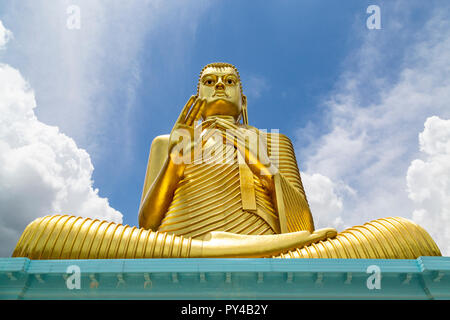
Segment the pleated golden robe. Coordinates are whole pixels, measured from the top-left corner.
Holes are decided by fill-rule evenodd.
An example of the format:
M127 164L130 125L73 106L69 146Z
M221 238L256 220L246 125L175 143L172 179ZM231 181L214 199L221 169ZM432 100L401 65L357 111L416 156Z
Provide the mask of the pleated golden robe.
M303 230L314 231L313 221L303 188L292 144L285 135L261 132L259 133L270 159L279 170L279 175L275 177L276 193L275 198L262 184L259 177L252 173L240 154L232 144L225 144L219 139L210 139L206 142L201 158L185 166L184 175L175 192L170 207L157 231L189 237L199 238L212 231L223 231L241 234L256 235L273 234ZM243 134L249 129L241 128Z

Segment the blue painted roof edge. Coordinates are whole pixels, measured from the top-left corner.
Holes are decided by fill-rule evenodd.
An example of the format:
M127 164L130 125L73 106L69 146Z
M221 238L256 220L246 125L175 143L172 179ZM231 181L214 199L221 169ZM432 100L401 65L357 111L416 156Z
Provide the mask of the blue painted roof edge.
M103 259L81 260L31 260L27 258L0 258L0 272L46 273L66 273L67 266L78 265L86 272L99 273L177 272L297 272L330 272L334 273L347 272L366 273L367 267L371 265L378 265L384 273L419 273L430 271L450 272L450 257L420 257L414 260L406 259L228 259Z

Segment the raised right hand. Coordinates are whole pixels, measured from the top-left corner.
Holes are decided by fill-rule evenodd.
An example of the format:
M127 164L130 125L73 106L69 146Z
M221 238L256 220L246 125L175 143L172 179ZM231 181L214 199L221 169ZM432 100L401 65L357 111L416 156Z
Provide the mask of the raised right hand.
M168 152L169 156L181 156L180 151L189 151L191 152L195 144L194 137L194 131L195 123L200 119L203 109L207 103L205 99L198 98L195 96L191 96L181 112L172 130L170 135L169 140ZM185 143L188 145L179 145Z

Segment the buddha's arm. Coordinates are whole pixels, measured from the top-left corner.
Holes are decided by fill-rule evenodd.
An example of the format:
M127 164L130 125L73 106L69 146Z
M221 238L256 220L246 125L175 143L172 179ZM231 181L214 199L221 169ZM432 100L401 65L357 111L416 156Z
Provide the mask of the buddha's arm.
M227 130L226 137L229 143L233 143L242 155L252 172L259 177L264 186L268 189L277 208L280 220L280 228L282 233L303 230L314 231L314 225L313 220L306 197L301 180L292 143L287 136L276 133L265 134L257 130L239 130L234 126L219 120L218 121L220 127ZM266 152L260 152L259 150L264 149L264 145L267 147Z
M274 196L280 218L281 232L293 232L303 230L314 231L314 226L313 219L306 196L301 179L294 150L292 143L288 137L282 134L268 134L267 141L269 155L271 160L278 169L277 173L274 177Z
M191 157L196 144L193 136L194 126L206 104L205 99L199 99L195 96L191 96L179 116L172 130L170 135L156 137L152 143L142 197L138 216L139 226L145 229L149 229L156 230L160 224L172 201L174 192L183 174L186 162L183 157ZM188 152L184 155L185 147ZM183 138L181 142L179 138Z
M142 228L156 230L164 216L172 200L175 189L183 173L185 164L178 161L173 161L172 157L168 155L169 135L156 137L153 141L150 152L146 175L139 212L139 226Z

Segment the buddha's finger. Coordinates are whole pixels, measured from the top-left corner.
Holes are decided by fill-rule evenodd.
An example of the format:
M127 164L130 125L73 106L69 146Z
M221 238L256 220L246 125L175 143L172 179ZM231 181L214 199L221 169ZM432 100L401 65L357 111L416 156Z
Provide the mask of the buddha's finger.
M194 104L189 113L187 116L185 124L189 126L192 126L193 123L197 113L202 103L202 101L201 99L197 99Z
M183 108L174 126L171 131L172 134L177 128L178 128L180 124L185 124L185 118L192 104L196 98L193 94Z
M198 110L197 114L196 114L194 122L198 121L200 118L206 105L206 99L203 99L202 103L201 104L199 109Z
M177 123L181 123L185 124L185 120L188 113L191 108L191 107L194 102L196 98L196 96L192 95L188 101L183 108L182 112L181 112L179 117L177 121Z
M335 238L337 234L337 230L333 228L324 228L322 229L314 230L314 232L310 235L310 239L313 243L331 238Z
M206 99L201 99L200 102L199 106L194 110L192 112L192 116L191 114L192 118L193 116L192 125L196 122L198 121L201 116L201 112L202 113L204 108L206 104Z

